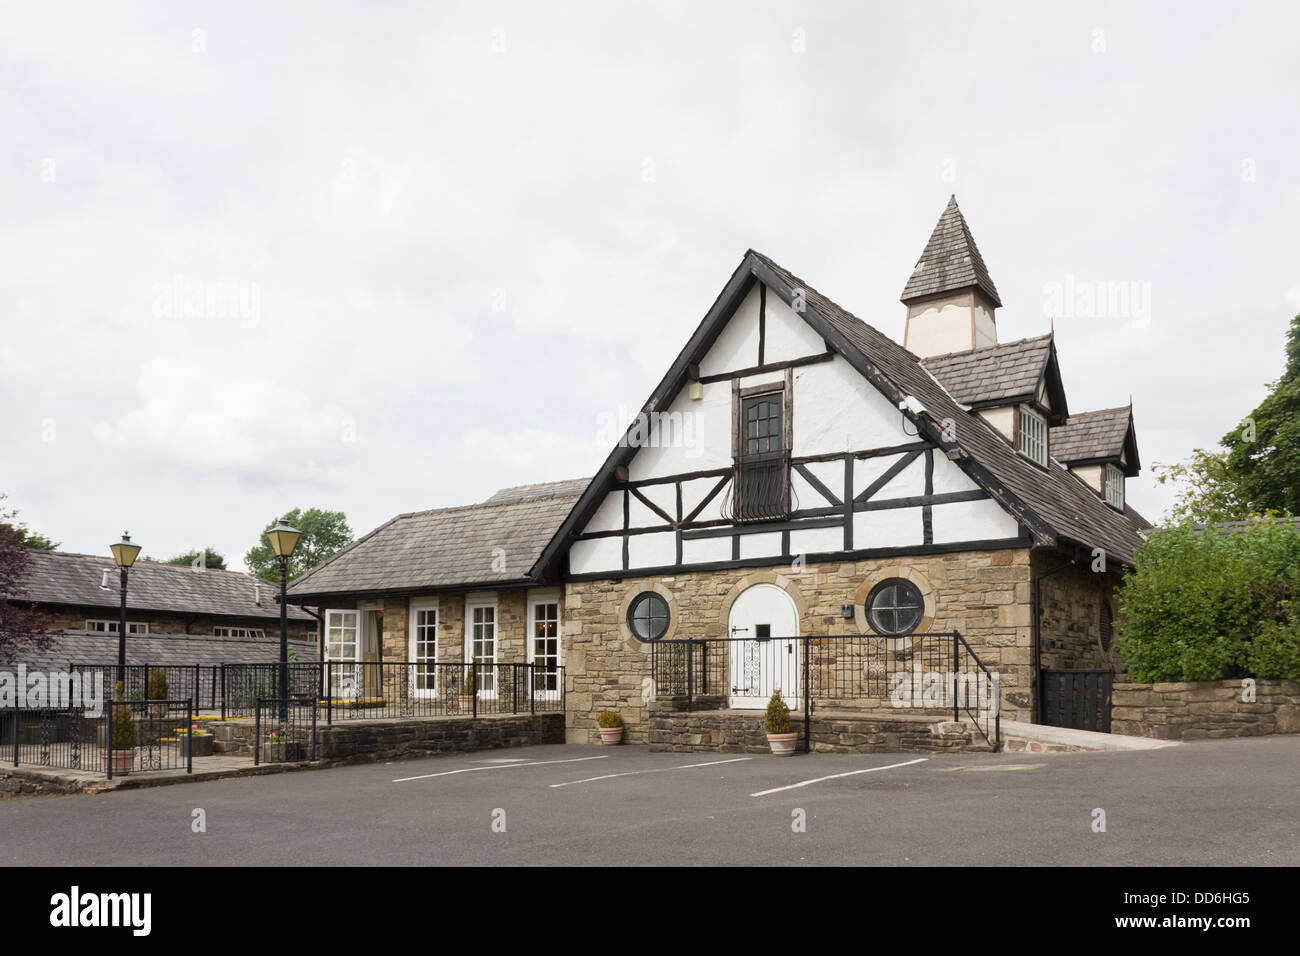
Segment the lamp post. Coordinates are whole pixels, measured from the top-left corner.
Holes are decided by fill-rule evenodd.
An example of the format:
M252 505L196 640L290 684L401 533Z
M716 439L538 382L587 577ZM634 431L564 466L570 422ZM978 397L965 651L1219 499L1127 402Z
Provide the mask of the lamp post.
M118 680L125 684L127 616L127 599L128 571L133 565L142 548L131 542L128 533L124 531L121 541L110 546L110 550L120 571L120 604L118 666Z
M280 673L279 685L280 709L282 719L287 714L288 684L287 675L288 654L287 641L287 572L288 562L301 536L301 532L293 528L282 518L266 534L273 552L279 561L280 573Z

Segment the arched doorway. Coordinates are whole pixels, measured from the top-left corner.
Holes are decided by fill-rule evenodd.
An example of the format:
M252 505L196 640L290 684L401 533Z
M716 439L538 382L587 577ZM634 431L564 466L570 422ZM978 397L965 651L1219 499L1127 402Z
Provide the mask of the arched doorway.
M730 707L747 709L764 708L774 690L780 689L791 706L795 706L801 693L799 663L799 615L794 600L776 584L761 583L750 586L736 598L729 612L729 661Z

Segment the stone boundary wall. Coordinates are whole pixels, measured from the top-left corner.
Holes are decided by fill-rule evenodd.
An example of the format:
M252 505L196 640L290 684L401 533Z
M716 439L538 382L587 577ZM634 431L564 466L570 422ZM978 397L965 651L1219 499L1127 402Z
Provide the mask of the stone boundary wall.
M318 725L316 759L326 763L345 763L417 758L446 753L456 753L544 744L565 743L564 714L553 714L471 718L395 719ZM223 729L222 753L252 754L254 723L250 720Z
M1253 702L1245 702L1242 678L1229 680L1194 682L1141 683L1124 682L1113 685L1111 733L1171 740L1190 740L1300 733L1300 682L1257 679Z
M814 714L811 738L813 752L827 753L928 753L991 750L980 734L964 724L936 720L932 717L865 718L833 717L819 718ZM648 734L650 752L770 753L761 713L728 710L683 712L658 707L650 714ZM793 730L803 735L802 714L791 714Z

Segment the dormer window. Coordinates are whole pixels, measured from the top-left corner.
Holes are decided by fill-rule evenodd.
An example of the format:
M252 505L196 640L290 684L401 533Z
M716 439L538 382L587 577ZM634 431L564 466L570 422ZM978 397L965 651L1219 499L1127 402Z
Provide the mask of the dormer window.
M1112 464L1107 464L1105 468L1104 491L1106 502L1117 510L1124 511L1124 475L1120 468Z
M1029 407L1021 405L1019 409L1019 420L1018 425L1020 453L1041 466L1046 467L1048 455L1048 437L1047 424L1044 417Z

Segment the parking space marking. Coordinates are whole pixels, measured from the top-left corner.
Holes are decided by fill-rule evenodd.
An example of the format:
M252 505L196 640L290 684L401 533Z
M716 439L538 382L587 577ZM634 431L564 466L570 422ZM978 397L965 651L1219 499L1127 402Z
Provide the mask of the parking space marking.
M429 774L395 779L391 782L398 783L459 774L471 772L510 769L532 766L578 762L602 759L607 759L607 755L598 755L587 757L520 763L499 764L469 767Z
M866 773L898 768L925 762L930 758L920 758L910 761L878 767L873 767L806 780L793 784L769 789L750 794L751 797L759 797L788 790L795 789L830 780Z
M740 757L671 767L616 773L549 785L551 789L555 789L564 787L620 777L645 773L656 773L677 770L720 765L750 760L750 757Z

